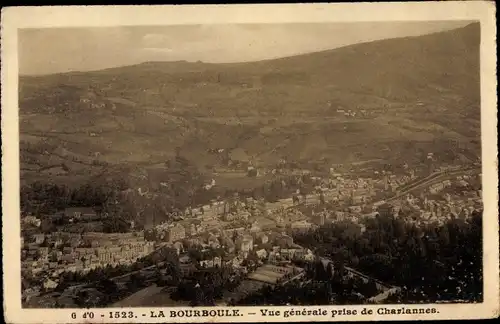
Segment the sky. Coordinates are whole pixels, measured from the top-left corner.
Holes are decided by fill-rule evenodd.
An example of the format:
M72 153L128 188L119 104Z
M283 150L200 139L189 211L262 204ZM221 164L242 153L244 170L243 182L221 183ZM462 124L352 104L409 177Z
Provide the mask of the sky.
M288 24L231 24L109 27L21 29L18 34L19 71L21 75L38 75L77 71L88 71L135 64L151 61L199 61L213 63L246 62L277 58L331 49L358 43L390 38L422 35L462 27L470 23L462 21L439 21L437 22L379 22Z

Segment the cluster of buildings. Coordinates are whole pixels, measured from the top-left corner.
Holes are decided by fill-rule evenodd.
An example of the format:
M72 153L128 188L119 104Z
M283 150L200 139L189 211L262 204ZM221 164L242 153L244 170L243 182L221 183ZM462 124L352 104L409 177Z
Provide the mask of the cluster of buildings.
M392 213L397 216L404 217L408 222L420 225L434 223L442 224L452 218L466 220L470 218L474 212L481 212L483 209L481 190L475 190L470 184L480 180L480 175L474 176L464 175L466 176L458 176L453 180L448 179L432 184L418 195L409 194L395 201L391 202L392 208Z
M27 215L21 218L21 224L23 228L31 226L34 227L40 227L41 225L41 219L38 218L32 215Z
M370 110L362 109L355 111L354 111L350 109L344 109L340 108L336 110L337 114L342 115L349 118L358 117L367 117L375 114L371 111Z
M43 288L51 289L56 287L61 274L65 272L85 273L94 269L134 263L138 259L152 253L155 249L155 242L145 241L143 232L111 234L103 233L87 233L79 234L63 232L54 232L50 234L37 233L22 239L22 260L21 265L23 273L42 279Z
M307 231L330 222L347 220L360 224L362 232L364 229L361 220L365 217L373 217L384 200L376 201L381 194L393 192L415 179L414 172L410 171L397 175L385 171L381 176L370 178L356 178L344 177L340 174L332 174L329 178L312 177L316 188L314 193L305 195L298 191L293 197L281 199L275 202L266 202L249 198L241 199L237 196L221 201L214 201L210 204L193 208L187 208L180 219L170 224L164 223L147 230L145 234L148 240L158 241L164 244L175 245L179 253L185 246L199 246L203 248L223 248L227 253L259 251L259 255L273 256L272 247L268 245L263 252L259 245L268 243L270 233L289 234L300 231ZM416 218L430 222L442 219L442 215L456 214L461 215L471 215L473 208L479 208L480 194L470 195L464 200L460 197L445 197L441 200L431 197L453 183L448 180L430 185L422 196L430 196L419 200L409 194L391 202L396 214L401 210L411 209L411 215L419 215ZM465 188L470 177L462 176L457 178L461 186ZM335 208L326 208L321 202L334 203Z
M266 265L282 266L288 264L295 260L313 261L315 257L312 251L294 243L292 237L286 234L272 231L257 233L250 233L244 230L232 232L222 230L218 233L212 233L199 237L184 240L183 242L177 242L170 246L176 249L178 253L182 272L186 275L195 270L196 263L203 268L208 268L225 266L231 268L237 273L247 274L252 272L257 268ZM197 260L187 251L194 248L200 252Z

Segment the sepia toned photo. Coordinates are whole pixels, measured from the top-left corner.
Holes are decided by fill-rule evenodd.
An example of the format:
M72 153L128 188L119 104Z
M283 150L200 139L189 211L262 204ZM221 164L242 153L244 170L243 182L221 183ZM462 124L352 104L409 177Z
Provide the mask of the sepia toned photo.
M3 115L2 138L17 134L1 169L14 174L16 184L9 188L4 177L1 191L11 190L10 239L20 241L14 245L3 240L5 250L14 250L18 312L60 312L50 322L368 320L398 315L403 319L431 319L445 312L438 307L486 307L493 313L498 310L498 201L496 194L496 80L484 79L483 46L495 33L486 34L481 17L360 21L205 21L166 24L21 26L13 34L16 51L6 73L2 62L2 99L5 75L10 75L13 111L17 124L8 129ZM3 166L9 156L18 164L8 170ZM493 244L485 251L487 234Z

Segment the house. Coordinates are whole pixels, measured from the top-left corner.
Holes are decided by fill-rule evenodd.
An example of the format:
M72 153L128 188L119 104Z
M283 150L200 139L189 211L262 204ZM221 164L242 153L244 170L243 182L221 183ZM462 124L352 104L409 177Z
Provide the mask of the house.
M56 269L58 267L58 263L56 262L49 262L49 269Z
M321 264L322 262L323 267L327 272L330 271L330 275L333 275L335 272L334 264L333 261L325 258L320 258Z
M268 254L268 262L273 263L274 263L278 262L281 258L280 253L276 251L270 251Z
M80 220L91 220L96 219L98 218L97 214L93 208L83 207L72 207L70 208L65 208L64 213L65 217Z
M238 215L238 218L244 221L248 221L248 218L252 215L247 211L240 211Z
M199 265L205 268L221 267L222 265L222 259L219 257L215 257L212 259L208 259L200 261Z
M326 218L324 213L320 213L316 215L314 215L313 220L313 221L316 225L323 226L325 223L325 218Z
M232 266L234 268L239 268L241 265L243 261L244 260L238 257L234 257L234 258L226 263L228 265Z
M269 238L266 234L262 233L258 233L256 236L258 241L258 243L265 244L269 242Z
M251 227L250 230L251 233L257 233L263 230L262 229L262 228L257 225L257 222L254 222Z
M350 213L361 213L362 211L362 207L360 206L349 206L349 208L348 208Z
M39 294L40 293L39 288L27 288L29 289L25 289L22 293L22 297L26 302L30 301L33 297L37 297Z
M165 240L172 243L183 239L186 237L186 233L185 229L182 225L178 224L175 225L167 229Z
M203 260L199 262L200 266L204 268L210 268L214 267L214 263L213 260Z
M74 249L75 248L69 247L63 247L63 254L69 254L73 253Z
M184 247L182 243L180 242L175 242L173 245L173 246L175 249L178 255L179 255L179 254L184 252Z
M225 236L221 237L222 246L230 253L233 253L235 250L235 245L233 241L229 237Z
M298 221L291 224L291 229L301 231L308 230L314 225L304 220L302 221Z
M187 255L183 255L179 257L179 260L180 264L191 264L192 262L191 258L186 254Z
M281 249L280 251L280 255L281 255L283 259L288 260L292 260L294 258L295 250L293 249Z
M254 223L252 223L252 227L251 231L253 231L254 228L256 232L257 232L261 230L269 230L275 228L276 226L275 222L265 217L258 217Z
M33 237L34 243L38 244L42 244L43 243L45 239L45 235L43 234L34 234Z
M34 216L28 215L29 216L25 216L22 220L23 224L30 225L37 227L40 227L42 221Z
M81 238L79 237L72 237L69 242L71 247L75 248L80 246L82 243L83 242Z
M310 262L314 261L315 257L315 256L312 252L311 250L307 250L307 251L303 258L304 260Z
M227 222L230 222L235 220L236 218L237 220L237 215L232 213L225 213L223 217L223 220Z
M280 247L289 247L293 245L293 238L290 236L285 234L281 234L276 237L275 243Z
M98 241L92 241L90 244L91 247L94 248L98 248L100 246L100 242Z
M394 206L388 203L385 202L377 206L377 210L378 214L385 215L392 215L394 212Z
M253 237L249 236L245 236L239 239L238 240L238 245L241 251L244 252L248 252L252 250L253 250Z
M221 267L222 265L222 259L219 257L215 257L213 260L214 267Z
M40 247L38 251L39 251L39 255L43 258L47 258L49 254L49 248L47 247Z
M58 283L57 282L50 279L46 279L43 283L43 287L46 289L55 289L58 285Z
M211 237L208 242L209 246L214 249L220 248L221 245L219 241L216 237Z
M52 242L53 247L56 248L57 248L63 244L63 240L60 238L54 238Z
M210 230L217 229L219 226L220 225L218 220L216 219L210 219L212 220L204 221L200 226L201 232L202 232L206 230Z
M73 254L66 254L62 256L62 261L67 263L69 264L74 263L75 259L75 255Z
M193 223L190 223L185 225L186 235L191 236L195 236L197 233L197 228L196 230L197 225Z
M262 259L262 260L267 258L268 254L266 250L265 249L261 249L261 250L256 251L257 256L261 259Z
M224 235L231 237L236 233L238 235L243 235L244 232L245 234L245 228L243 227L240 227L236 228L232 228L224 229Z

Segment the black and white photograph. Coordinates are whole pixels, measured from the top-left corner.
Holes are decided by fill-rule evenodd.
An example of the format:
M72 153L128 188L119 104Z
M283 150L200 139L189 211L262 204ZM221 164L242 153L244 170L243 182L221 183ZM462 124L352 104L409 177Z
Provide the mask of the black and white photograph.
M199 308L216 307L210 316L250 316L228 310L255 306L256 322L276 315L274 307L286 305L285 320L323 314L319 306L327 306L329 321L356 314L342 306L376 306L376 315L416 315L440 313L432 304L459 305L485 303L484 241L485 213L484 185L487 180L497 181L497 175L485 176L481 64L482 25L479 19L241 23L202 23L108 26L27 27L17 29L18 189L19 215L7 215L17 221L20 255L20 309L103 309L97 320L204 316ZM93 321L88 311L80 321ZM498 214L488 216L498 226ZM133 312L137 308L152 309L141 313ZM488 116L497 115L493 105ZM489 200L492 209L499 202Z

